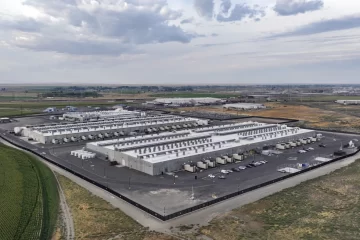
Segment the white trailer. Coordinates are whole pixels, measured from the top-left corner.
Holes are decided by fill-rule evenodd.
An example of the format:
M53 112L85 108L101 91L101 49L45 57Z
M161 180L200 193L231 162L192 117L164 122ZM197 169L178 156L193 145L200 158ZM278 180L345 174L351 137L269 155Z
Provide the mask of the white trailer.
M207 162L209 167L214 168L212 167L216 167L216 161L210 160L205 160L205 162Z
M194 173L195 171L196 173L196 166L192 164L185 164L184 166L184 170L190 172Z
M225 159L221 157L216 157L216 163L224 165L227 163L226 159Z
M197 163L197 167L203 169L208 169L208 164L209 163L200 161L198 162Z
M276 143L276 148L282 150L286 149L286 148L285 144L281 143L277 144Z
M233 156L232 156L235 161L241 161L245 158L243 157L245 156L237 154L233 154Z
M235 161L231 158L233 157L225 156L227 155L223 156L223 158L225 158L228 163L232 163Z

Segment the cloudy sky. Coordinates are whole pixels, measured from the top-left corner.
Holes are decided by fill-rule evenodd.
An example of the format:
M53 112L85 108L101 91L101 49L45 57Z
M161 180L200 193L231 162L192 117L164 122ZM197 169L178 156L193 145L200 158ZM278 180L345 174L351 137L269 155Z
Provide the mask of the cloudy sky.
M350 0L143 0L1 0L0 8L0 83L5 84L22 83L51 84L66 83L77 84L246 84L264 83L268 84L327 83L360 83L360 1Z

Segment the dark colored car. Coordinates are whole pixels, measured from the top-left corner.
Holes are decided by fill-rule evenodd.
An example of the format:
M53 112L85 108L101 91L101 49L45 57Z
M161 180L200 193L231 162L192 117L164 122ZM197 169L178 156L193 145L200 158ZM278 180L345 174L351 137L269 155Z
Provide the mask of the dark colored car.
M240 169L236 168L232 168L231 170L235 172L240 172Z
M247 168L253 168L254 166L250 164L246 165Z
M327 146L324 144L320 144L319 147L325 148Z

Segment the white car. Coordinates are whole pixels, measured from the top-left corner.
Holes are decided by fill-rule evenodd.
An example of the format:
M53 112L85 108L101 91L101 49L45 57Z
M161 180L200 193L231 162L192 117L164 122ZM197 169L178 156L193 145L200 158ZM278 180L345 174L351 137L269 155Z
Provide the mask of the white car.
M263 164L264 163L259 162L256 162L252 163L256 166L259 166Z
M265 161L260 161L260 163L264 164L268 163Z
M230 172L227 170L221 170L220 172L224 174L228 174Z
M300 150L297 152L302 154L308 152L304 150Z
M311 147L310 147L306 150L309 151L313 151L315 149Z
M245 170L246 168L246 166L239 166L238 168L241 170Z
M208 177L210 178L214 178L216 177L212 174L209 174Z

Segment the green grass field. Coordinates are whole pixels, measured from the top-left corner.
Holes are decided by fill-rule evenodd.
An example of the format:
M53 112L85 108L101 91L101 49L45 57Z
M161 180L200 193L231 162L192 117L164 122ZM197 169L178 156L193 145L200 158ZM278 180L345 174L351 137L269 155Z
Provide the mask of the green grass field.
M110 103L106 101L80 101L76 102L72 101L46 101L32 102L20 101L18 102L0 102L0 117L7 117L23 115L28 115L37 113L41 113L45 108L49 107L53 107L62 108L66 106L84 107L87 106L99 107L104 106L111 106L122 103L120 102Z
M44 165L31 156L18 150L0 144L0 149L0 239L5 240L21 239L26 240L44 240L51 239L57 218L59 201L56 180L52 172Z
M239 96L239 94L225 93L199 93L193 92L195 93L189 92L186 92L182 93L170 93L158 94L154 94L150 95L150 97L154 97L161 98L159 97L166 98L186 98L205 97L224 98L237 97Z

